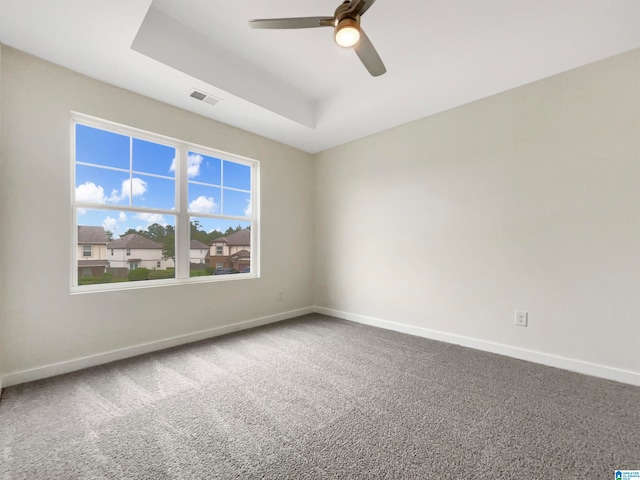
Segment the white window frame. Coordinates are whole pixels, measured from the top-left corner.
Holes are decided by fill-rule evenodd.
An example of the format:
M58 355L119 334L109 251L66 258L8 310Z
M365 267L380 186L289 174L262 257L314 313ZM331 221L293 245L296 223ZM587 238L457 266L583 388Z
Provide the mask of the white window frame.
M240 281L259 277L260 233L260 161L227 152L130 127L72 111L70 121L70 146L71 178L70 184L72 221L73 229L71 251L70 294L158 287L173 285L227 281ZM111 204L104 204L75 201L75 174L76 166L75 155L75 127L76 123L148 141L160 143L175 148L177 161L175 191L176 197L176 210L167 210ZM165 214L175 217L176 243L175 278L151 280L135 282L121 282L90 285L78 285L77 210L81 208L131 212L145 212ZM251 214L250 218L218 214L188 213L188 154L191 151L251 167ZM190 277L190 217L221 219L233 222L249 222L251 234L252 273L243 275L215 275Z
M82 257L92 257L92 245L88 245L84 244L86 245L82 245ZM88 256L85 252L85 250L88 246Z

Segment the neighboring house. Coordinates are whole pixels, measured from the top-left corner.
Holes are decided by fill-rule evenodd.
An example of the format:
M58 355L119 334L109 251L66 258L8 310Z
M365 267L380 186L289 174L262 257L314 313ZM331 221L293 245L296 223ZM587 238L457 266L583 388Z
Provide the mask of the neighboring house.
M138 234L129 234L107 244L107 256L111 268L126 268L129 270L134 270L138 268L146 268L150 270L163 270L174 267L174 262L172 258L167 259L163 258L163 245Z
M243 229L224 237L217 238L211 243L210 250L210 264L216 268L230 267L242 272L245 268L250 266L250 248L251 233L249 229Z
M197 240L191 240L190 247L190 263L195 264L208 264L209 262L210 253L209 246Z
M99 226L78 226L77 252L78 266L78 278L87 277L100 277L106 272L109 265L107 258L107 245L109 241L108 236L103 227Z

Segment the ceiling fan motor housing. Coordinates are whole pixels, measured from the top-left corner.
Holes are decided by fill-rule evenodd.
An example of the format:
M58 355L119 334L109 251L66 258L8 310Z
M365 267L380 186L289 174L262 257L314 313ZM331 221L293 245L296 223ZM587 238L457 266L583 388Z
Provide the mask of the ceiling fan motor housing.
M339 5L334 14L336 28L342 20L350 19L354 21L359 25L360 21L360 15L356 14L348 14L351 6L351 2L347 0L343 4Z

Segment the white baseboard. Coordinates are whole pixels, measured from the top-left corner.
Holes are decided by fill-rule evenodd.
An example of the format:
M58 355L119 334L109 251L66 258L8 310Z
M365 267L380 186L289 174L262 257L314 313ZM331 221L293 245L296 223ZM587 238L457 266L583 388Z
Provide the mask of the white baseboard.
M312 306L235 323L152 342L132 346L93 355L7 374L0 378L0 385L5 387L50 377L131 357L193 342L284 320L315 312Z
M327 308L317 306L308 307L222 326L161 340L110 351L102 353L7 374L0 378L0 397L3 388L18 384L50 377L139 355L230 333L276 322L315 312L355 322L467 347L593 376L634 385L640 386L640 373L591 363L583 361L506 345L425 328Z
M583 374L633 385L640 386L640 373L601 365L551 354L534 351L459 335L366 316L317 306L313 308L315 312L355 322L427 338L498 354Z

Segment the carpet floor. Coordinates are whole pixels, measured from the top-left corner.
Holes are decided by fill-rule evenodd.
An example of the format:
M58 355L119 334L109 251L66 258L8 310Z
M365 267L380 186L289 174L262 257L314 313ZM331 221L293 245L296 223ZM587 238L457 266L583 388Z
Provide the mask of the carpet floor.
M343 478L435 479L452 478L485 479L611 479L616 469L640 469L640 387L603 380L483 352L314 314L283 322L6 389L0 402L0 479L308 479Z

